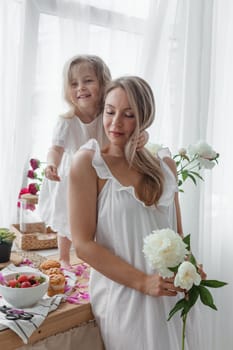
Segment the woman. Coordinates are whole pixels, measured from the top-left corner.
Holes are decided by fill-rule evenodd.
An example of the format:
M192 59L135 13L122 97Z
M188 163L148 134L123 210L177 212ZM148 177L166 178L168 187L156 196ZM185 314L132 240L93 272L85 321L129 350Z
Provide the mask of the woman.
M176 302L175 297L180 290L174 287L173 278L164 279L151 270L142 253L143 240L152 230L170 227L182 234L181 222L177 190L175 164L171 158L156 159L145 149L137 151L133 139L153 123L155 110L153 93L147 82L138 77L122 77L110 83L106 93L103 120L105 131L110 144L101 151L96 140L91 140L77 152L72 164L69 181L69 200L70 222L73 243L78 256L92 266L90 281L90 295L93 312L100 328L106 350L134 349L139 350L180 350L181 321L174 316L170 322L166 321L169 312ZM187 349L196 348L193 342L192 347Z

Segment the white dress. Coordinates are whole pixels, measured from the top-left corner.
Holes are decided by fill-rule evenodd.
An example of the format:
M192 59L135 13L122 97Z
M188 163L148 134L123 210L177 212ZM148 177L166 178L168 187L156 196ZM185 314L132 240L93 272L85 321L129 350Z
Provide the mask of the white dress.
M167 318L170 311L178 299L174 297L151 297L119 284L107 278L92 268L90 279L90 295L93 312L101 331L106 350L181 350L181 318L177 313L168 323ZM158 203L158 209L153 206L147 206L136 198L133 187L122 186L112 174L101 155L99 146L96 140L91 140L81 148L94 150L92 164L99 178L107 180L98 198L98 218L96 234L96 241L137 268L150 274L153 273L142 252L144 237L152 232L152 230L170 227L176 229L174 201L174 194L177 190L176 180L170 169L161 158L161 166L165 179L164 192ZM197 342L196 335L192 330L192 335L187 335L192 344L186 346L185 350L201 350ZM180 294L179 299L184 296Z
M52 181L45 178L41 187L39 198L38 209L41 220L44 221L47 226L49 226L61 236L66 236L71 239L68 221L67 204L67 198L68 176L72 158L76 151L91 138L96 138L102 146L106 141L106 138L103 127L102 116L99 116L90 123L83 123L78 117L66 118L60 116L54 129L52 141L52 145L60 146L64 148L64 151L61 163L58 169L58 174L61 178L61 182Z

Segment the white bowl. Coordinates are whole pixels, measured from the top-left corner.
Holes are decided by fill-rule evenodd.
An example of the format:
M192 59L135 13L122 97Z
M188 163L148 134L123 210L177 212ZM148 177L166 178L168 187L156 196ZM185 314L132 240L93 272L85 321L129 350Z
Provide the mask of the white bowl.
M43 296L47 293L49 282L49 276L39 272L19 271L21 272L8 273L3 275L6 281L14 279L17 274L24 275L28 275L41 276L45 278L45 282L33 287L23 288L14 288L0 284L0 294L4 299L8 303L12 306L16 308L28 308L34 305L43 298Z

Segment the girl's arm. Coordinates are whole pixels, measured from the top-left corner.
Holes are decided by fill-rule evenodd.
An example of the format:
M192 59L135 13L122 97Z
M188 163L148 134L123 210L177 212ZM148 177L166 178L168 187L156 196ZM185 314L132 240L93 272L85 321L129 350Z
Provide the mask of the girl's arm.
M76 251L77 256L86 262L95 269L107 277L119 283L143 293L153 296L167 295L172 296L176 295L179 289L175 288L173 283L173 279L164 279L156 274L149 275L137 269L119 257L113 254L110 250L99 244L94 240L95 236L98 213L97 214L98 180L97 175L92 165L92 151L86 150L81 150L76 153L71 166L69 181L69 188L68 195L70 226L72 237L72 241Z
M55 181L60 181L60 177L58 175L57 170L61 162L62 157L64 152L64 148L62 147L53 145L49 150L48 154L47 155L47 162L48 164L46 168L45 169L45 176L49 179Z

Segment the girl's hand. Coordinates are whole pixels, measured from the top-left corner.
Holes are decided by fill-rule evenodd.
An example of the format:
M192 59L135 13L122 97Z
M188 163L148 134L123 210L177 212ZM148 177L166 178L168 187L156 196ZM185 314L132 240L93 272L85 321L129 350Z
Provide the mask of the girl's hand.
M60 178L57 173L57 167L53 165L48 165L45 169L45 177L49 179L49 180L56 181L60 181Z
M137 150L139 150L143 148L148 141L149 139L149 135L147 131L142 131L139 136L137 140L135 140L137 143Z
M152 296L158 297L159 296L176 296L178 292L183 292L183 290L174 286L174 277L170 278L164 278L158 275L159 274L153 274L155 275L150 275L146 277L146 280L144 293L149 295Z

